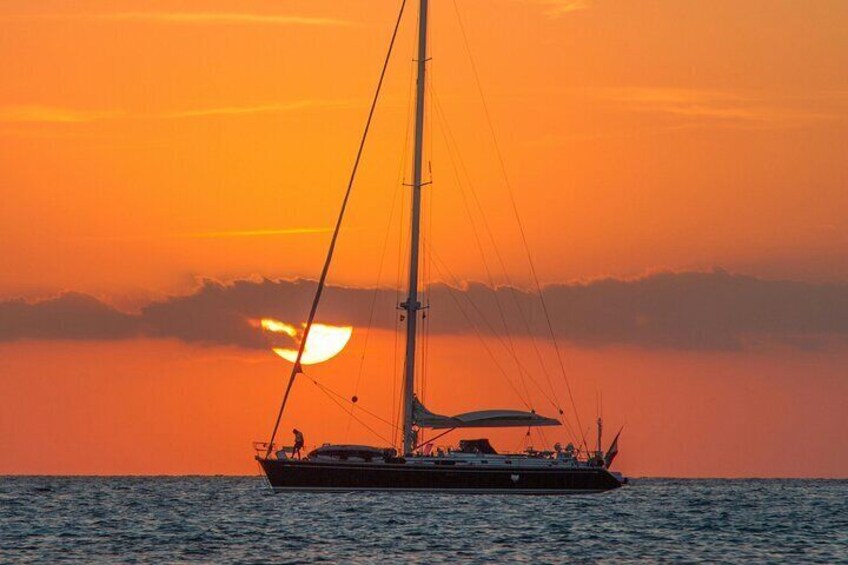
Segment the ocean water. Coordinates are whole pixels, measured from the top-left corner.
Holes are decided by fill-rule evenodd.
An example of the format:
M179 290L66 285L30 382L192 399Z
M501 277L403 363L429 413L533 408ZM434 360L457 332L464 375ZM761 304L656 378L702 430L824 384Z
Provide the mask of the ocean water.
M407 494L270 494L259 477L110 478L4 477L0 479L0 563L83 563L395 563L616 563L643 562L848 563L848 481L804 480L636 480L629 486L607 494L561 497Z

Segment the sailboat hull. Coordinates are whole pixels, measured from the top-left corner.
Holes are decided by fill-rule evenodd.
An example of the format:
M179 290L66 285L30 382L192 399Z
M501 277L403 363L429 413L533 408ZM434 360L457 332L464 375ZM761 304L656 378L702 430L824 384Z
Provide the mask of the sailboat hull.
M582 494L602 492L619 488L622 483L606 469L595 467L560 467L538 468L516 466L512 468L482 468L478 466L422 465L409 462L380 462L368 463L265 459L260 457L258 460L274 492L298 491L327 492L376 491L435 492L509 494Z

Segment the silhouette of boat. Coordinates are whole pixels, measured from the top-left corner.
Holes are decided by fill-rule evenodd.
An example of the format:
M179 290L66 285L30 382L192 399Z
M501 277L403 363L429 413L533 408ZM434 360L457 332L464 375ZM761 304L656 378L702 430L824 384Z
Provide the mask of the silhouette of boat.
M498 453L487 439L463 440L456 449L433 449L433 443L438 437L456 429L527 428L562 425L559 420L539 415L535 411L489 410L446 416L430 412L415 395L417 329L424 309L419 299L419 265L421 198L424 185L423 167L429 0L418 0L418 40L412 195L407 299L399 305L406 327L406 338L402 408L402 450L399 454L395 448L354 445L325 445L312 451L304 458L296 458L273 444L295 380L302 372L301 359L322 293L352 186L406 3L401 8L337 223L298 351L270 440L257 445L257 459L275 492L298 491L332 492L357 491L428 491L462 493L559 494L602 492L615 489L627 482L621 474L609 470L618 450L618 434L605 454L601 449L602 421L598 419L598 449L590 452L584 442L576 449L571 443L564 449L558 444L550 451L528 450L522 453ZM418 439L422 429L446 430L422 445ZM544 300L539 287L539 300Z

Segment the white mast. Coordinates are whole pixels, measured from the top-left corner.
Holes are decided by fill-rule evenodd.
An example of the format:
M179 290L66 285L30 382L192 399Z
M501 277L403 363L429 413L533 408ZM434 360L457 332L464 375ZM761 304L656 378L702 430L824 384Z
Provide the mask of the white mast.
M418 299L418 284L421 194L422 182L425 97L425 78L427 58L427 30L428 0L420 0L417 70L416 108L413 170L409 276L407 300L399 306L406 311L407 328L406 335L406 347L404 371L403 420L403 454L409 454L415 448L416 439L413 430L413 417L416 339L418 312L422 307Z

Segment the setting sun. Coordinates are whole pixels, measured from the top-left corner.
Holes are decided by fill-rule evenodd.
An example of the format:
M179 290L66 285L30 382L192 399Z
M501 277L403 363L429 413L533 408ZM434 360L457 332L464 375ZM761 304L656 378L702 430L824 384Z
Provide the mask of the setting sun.
M311 328L301 361L301 365L312 365L324 362L338 355L345 347L351 338L353 330L352 326L344 326L340 327L322 324L313 324ZM262 328L272 333L282 333L297 339L299 333L294 326L275 320L266 318L261 321ZM294 364L297 356L297 349L277 347L272 349L277 355Z

